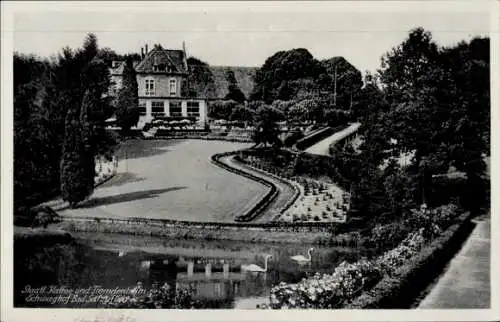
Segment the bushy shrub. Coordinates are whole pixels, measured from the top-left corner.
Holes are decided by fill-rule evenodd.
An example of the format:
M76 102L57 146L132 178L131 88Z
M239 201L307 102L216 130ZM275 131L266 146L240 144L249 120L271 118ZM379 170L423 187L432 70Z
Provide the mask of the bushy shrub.
M287 308L291 309L300 308L304 309L311 308L340 308L351 299L360 293L362 289L372 281L379 279L379 273L371 263L365 260L354 263L343 262L336 268L333 274L317 274L296 284L291 284L281 283L271 289L270 303L270 307L274 309L282 309Z

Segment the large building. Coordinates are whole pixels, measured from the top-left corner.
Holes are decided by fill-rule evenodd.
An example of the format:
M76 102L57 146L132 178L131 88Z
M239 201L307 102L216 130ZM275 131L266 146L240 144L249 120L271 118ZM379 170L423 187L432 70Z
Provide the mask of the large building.
M207 119L207 106L206 99L202 97L188 97L188 69L186 53L184 43L182 50L163 49L161 45L157 44L149 52L147 45L141 49L141 60L134 62L134 66L137 76L139 102L140 116L138 127L141 128L147 123L158 117L185 118L194 120L200 125L204 124ZM110 72L112 85L111 93L116 95L121 87L125 62L121 61L112 63Z

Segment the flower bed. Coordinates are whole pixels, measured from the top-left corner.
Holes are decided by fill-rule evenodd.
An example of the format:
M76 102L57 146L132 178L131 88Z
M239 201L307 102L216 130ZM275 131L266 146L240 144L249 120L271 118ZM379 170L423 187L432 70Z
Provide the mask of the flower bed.
M238 160L252 167L269 175L274 175L290 182L293 186L298 186L300 190L296 199L285 207L274 219L274 221L293 222L334 222L345 223L350 206L350 196L340 188L334 184L308 178L300 176L292 175L289 169L276 167L258 157L245 155Z
M445 263L446 253L450 254L449 247L457 237L456 232L465 227L464 222L467 222L468 214L464 214L458 218L458 222L439 237L433 240L435 236L430 230L434 225L428 224L410 233L397 247L370 261L364 260L349 264L345 262L336 268L332 274L316 275L303 280L297 284L291 284L281 283L271 289L270 304L261 307L274 309L295 308L363 308L384 307L399 297L401 293L413 287L412 283L416 281L423 286L427 284L421 282L424 274L429 274L434 265ZM423 208L415 213L419 219L426 218L431 223L440 222L443 228L448 226L456 220L458 211L455 207L444 206L432 211ZM438 215L433 217L427 216L430 212ZM409 297L407 293L405 298Z
M365 290L369 289L374 285L386 274L391 274L397 265L400 265L419 251L424 242L421 231L412 234L405 239L402 244L384 255L370 261L364 259L354 263L343 263L336 267L332 274L317 274L312 277L303 280L297 284L290 284L282 283L276 286L271 289L270 304L270 308L274 309L293 308L320 308L324 309L329 308L342 308L358 296Z
M346 222L347 214L349 210L350 196L335 185L300 177L294 177L293 180L301 185L303 192L300 198L295 201L288 210L277 216L276 220L290 222L335 222L342 223Z
M101 184L105 182L114 176L117 172L118 164L118 160L114 157L110 160L109 160L101 158L96 160L96 165L95 169L96 175L94 179L95 183L96 186Z

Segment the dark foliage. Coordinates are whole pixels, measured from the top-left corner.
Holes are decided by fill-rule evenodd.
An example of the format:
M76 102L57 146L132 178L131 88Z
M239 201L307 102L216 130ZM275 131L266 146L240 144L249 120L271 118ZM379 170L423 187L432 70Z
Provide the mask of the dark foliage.
M77 126L77 133L82 125L75 122L79 119L82 106L86 106L86 144L92 146L92 153L97 154L109 153L111 147L114 143L110 136L104 131L103 122L112 112L107 98L103 95L109 85L108 70L105 62L97 58L99 54L96 36L90 35L85 39L83 47L75 50L63 48L57 59L50 61L33 56L14 54L14 209L23 213L23 208L32 206L60 192L61 164L66 129L65 128L68 111L72 111L70 124ZM93 161L87 163L89 170ZM98 96L98 100L89 98ZM70 141L77 140L70 137Z
M138 95L138 85L135 71L132 60L128 59L123 72L123 85L119 90L116 109L116 115L117 125L121 128L123 133L127 133L131 127L136 126L139 120Z

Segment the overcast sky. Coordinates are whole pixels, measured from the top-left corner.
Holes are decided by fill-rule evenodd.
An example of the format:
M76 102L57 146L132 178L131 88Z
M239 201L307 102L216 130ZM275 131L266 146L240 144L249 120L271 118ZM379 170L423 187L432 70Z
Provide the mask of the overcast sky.
M352 2L348 5L308 3L302 6L298 3L289 4L282 2L270 5L258 2L232 7L226 2L215 6L204 3L182 7L177 3L156 3L128 9L131 3L125 2L117 8L118 1L111 7L73 8L72 12L66 11L62 5L47 7L42 11L18 13L14 14L14 50L26 53L35 53L45 57L58 52L64 46L79 47L86 33L93 32L97 35L100 47L109 47L120 53L139 51L147 42L150 48L157 42L167 48L180 49L185 40L188 55L197 57L213 65L261 66L267 57L279 50L304 47L319 59L342 55L360 70L375 71L380 65L380 56L403 41L411 28L421 26L432 32L434 38L440 45L451 45L463 39L467 40L476 35L488 35L490 20L488 2L477 1L441 3L437 5L427 2L401 6L397 2L387 1L381 4Z

